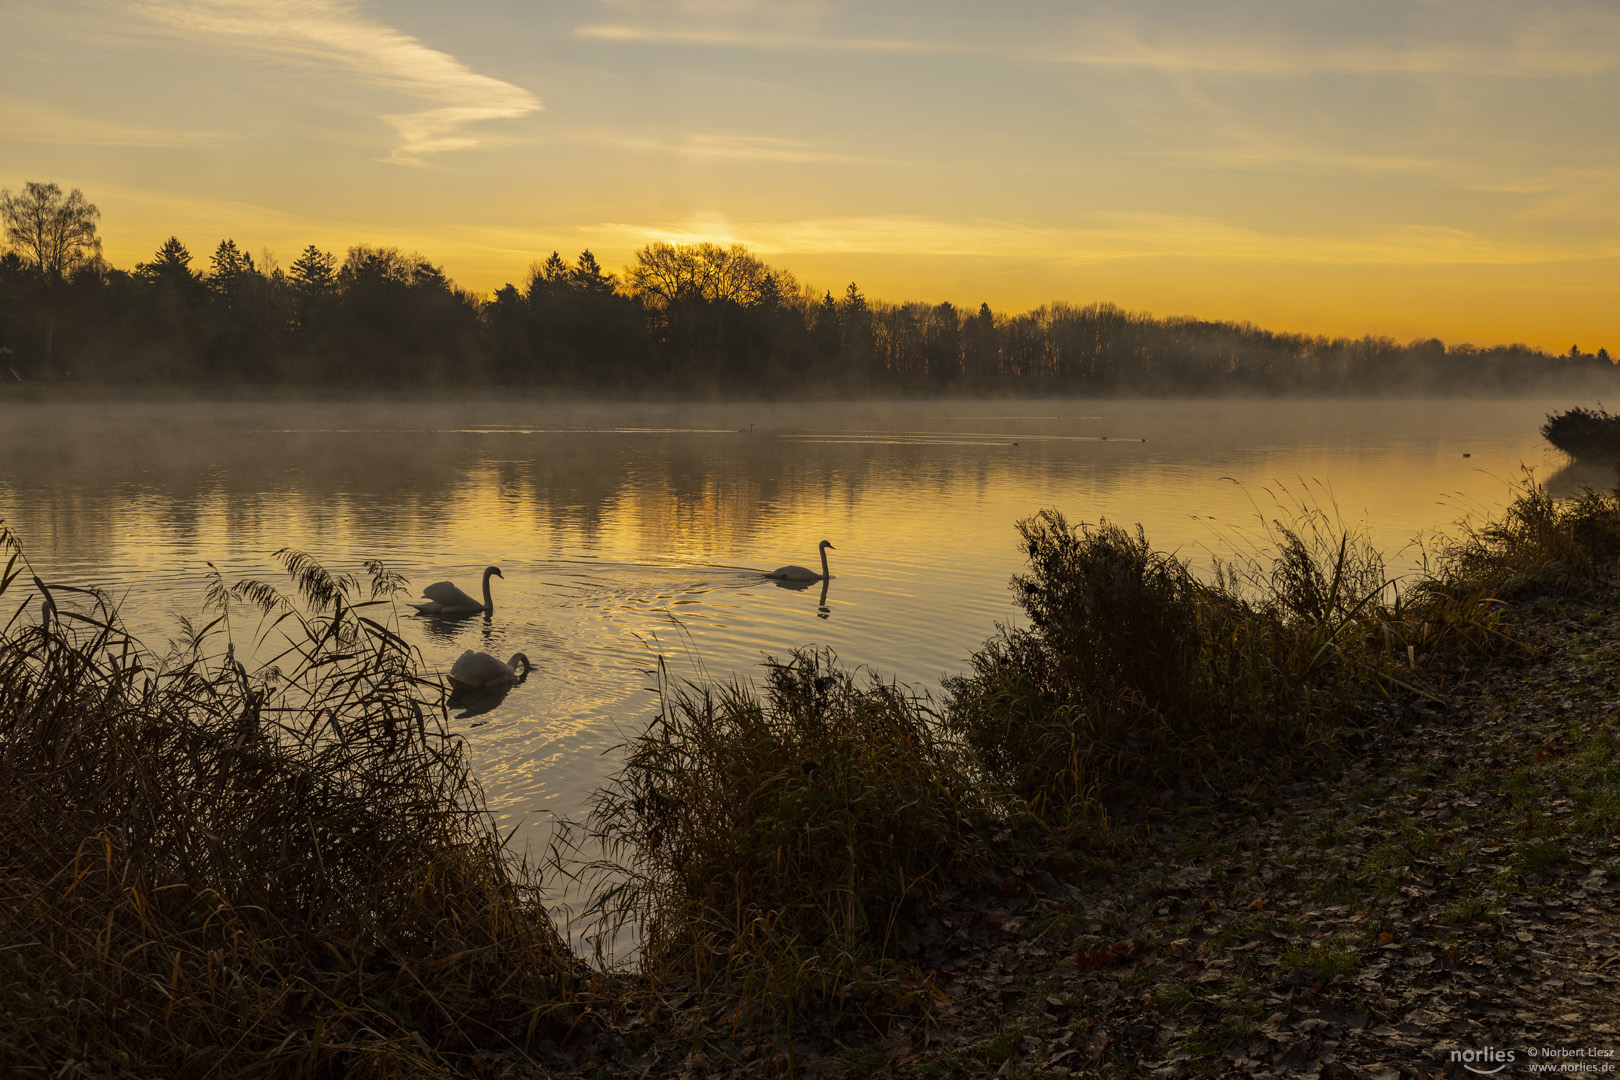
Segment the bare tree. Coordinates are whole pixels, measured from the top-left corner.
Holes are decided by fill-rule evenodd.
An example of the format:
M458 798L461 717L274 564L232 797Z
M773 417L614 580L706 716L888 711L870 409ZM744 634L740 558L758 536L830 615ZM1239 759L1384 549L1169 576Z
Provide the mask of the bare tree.
M760 302L767 290L768 267L739 243L723 248L715 244L677 245L654 243L637 251L634 264L627 269L627 282L632 294L661 309L685 301L700 301L708 303L731 302L746 306Z
M101 242L95 228L101 212L76 188L65 197L57 184L27 181L20 196L0 188L0 223L7 241L15 248L25 264L30 265L43 280L46 321L45 372L54 371L54 334L58 286L81 267L99 265Z
M27 181L20 195L15 196L8 190L0 190L0 221L6 238L18 251L24 262L33 266L48 283L62 282L78 268L99 258L102 243L96 229L101 212L76 188L64 196L58 184Z

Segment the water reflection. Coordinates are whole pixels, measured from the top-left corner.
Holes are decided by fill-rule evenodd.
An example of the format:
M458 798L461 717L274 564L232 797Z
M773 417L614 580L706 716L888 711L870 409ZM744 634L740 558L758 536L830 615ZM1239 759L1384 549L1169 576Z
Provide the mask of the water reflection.
M524 677L515 681L491 687L473 687L462 684L456 685L449 699L450 708L462 710L453 714L454 719L463 720L484 715L493 711L504 703L515 687L523 683ZM487 720L473 726L482 726Z
M458 615L439 615L421 614L412 620L430 640L449 643L463 639L474 628L480 630L483 641L488 644L493 626L493 617L489 614L467 613Z
M805 591L817 583L817 579L786 579L768 578L770 582L778 588L790 591L799 592ZM830 609L827 603L831 577L819 579L821 587L817 610L819 618L826 619L830 617Z
M1614 491L1620 488L1620 464L1610 463L1604 464L1583 459L1570 462L1551 474L1546 480L1546 487L1549 493L1557 498L1571 498L1589 491Z

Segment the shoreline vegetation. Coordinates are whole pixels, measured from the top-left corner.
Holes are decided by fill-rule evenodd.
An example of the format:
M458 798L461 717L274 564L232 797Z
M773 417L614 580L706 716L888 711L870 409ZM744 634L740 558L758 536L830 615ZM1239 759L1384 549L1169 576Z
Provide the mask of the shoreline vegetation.
M230 239L220 240L205 265L175 236L133 269L111 267L100 255L99 210L79 192L31 180L18 195L0 194L0 349L0 384L14 390L27 384L494 389L528 386L566 394L656 394L682 398L836 398L954 393L1009 395L1490 395L1548 391L1601 394L1620 380L1607 348L1556 355L1518 343L1487 346L1369 336L1350 338L1271 331L1246 322L1155 316L1104 303L1053 302L1019 314L948 303L868 299L854 281L835 292L812 287L739 245L653 243L641 248L617 275L586 250L570 261L556 252L533 262L523 280L484 296L459 287L428 257L390 247L355 244L341 257L310 244L287 267Z
M391 626L402 580L374 562L360 580L283 551L292 588L215 577L208 614L161 657L130 640L105 598L34 577L9 531L0 599L12 606L0 638L0 824L9 836L0 886L0 1071L17 1076L347 1076L542 1077L1201 1075L1443 1075L1446 1048L1564 1037L1610 1046L1616 918L1585 899L1620 890L1620 728L1612 711L1620 492L1557 501L1529 480L1506 511L1439 544L1423 577L1391 586L1377 551L1317 510L1274 525L1270 557L1223 565L1205 579L1134 531L1045 512L1018 525L1029 568L1012 582L1027 625L998 629L936 703L810 649L767 665L764 686L660 683L660 715L628 742L625 768L538 868L504 850L448 722L444 693ZM542 873L592 877L592 914L641 942L635 968L596 968L571 956L541 902ZM244 641L280 642L280 656L252 672L235 659Z
M1577 459L1610 463L1620 460L1620 417L1611 414L1600 406L1594 409L1579 407L1549 415L1540 432L1550 444Z

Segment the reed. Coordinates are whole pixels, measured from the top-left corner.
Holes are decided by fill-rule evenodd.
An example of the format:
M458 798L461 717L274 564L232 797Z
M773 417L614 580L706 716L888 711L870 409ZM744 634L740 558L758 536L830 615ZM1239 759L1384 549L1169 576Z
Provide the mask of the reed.
M1069 827L1107 816L1107 807L1128 796L1231 782L1287 757L1323 748L1379 670L1365 631L1384 587L1381 561L1353 536L1278 526L1274 561L1218 567L1212 581L1199 580L1184 561L1153 549L1139 526L1134 534L1109 523L1073 525L1050 509L1018 525L1030 568L1012 582L1028 628L1004 627L971 658L971 671L946 681L948 724L966 741L996 787L1025 801L1050 822Z
M894 961L904 919L951 874L970 879L985 868L978 831L992 816L967 756L946 737L927 701L897 685L839 668L831 651L797 651L785 662L770 661L764 694L741 682L714 689L660 678L661 710L645 731L631 739L623 772L600 792L588 824L590 838L608 850L591 908L611 930L639 929L642 973L697 988L708 996L735 997L763 1021L811 1004L833 1009L851 992L867 993L884 984L904 998Z
M444 687L420 674L418 657L389 626L392 595L403 581L371 563L368 597L353 577L332 575L298 552L281 555L297 586L293 599L261 581L226 586L216 573L210 598L217 615L160 658L124 632L113 604L97 592L48 585L28 571L14 536L0 527L7 562L0 597L18 604L0 635L0 829L7 838L0 882L0 1072L7 1076L142 1075L178 1076L452 1075L477 1052L513 1048L566 1023L582 973L546 916L533 874L506 854L446 720ZM257 649L275 651L275 659L252 672L237 659L236 622L258 622Z
M1455 536L1440 542L1434 584L1441 589L1483 591L1508 602L1551 593L1578 593L1594 582L1620 571L1620 491L1601 492L1588 490L1573 499L1557 500L1526 470L1504 514L1484 522L1462 521Z

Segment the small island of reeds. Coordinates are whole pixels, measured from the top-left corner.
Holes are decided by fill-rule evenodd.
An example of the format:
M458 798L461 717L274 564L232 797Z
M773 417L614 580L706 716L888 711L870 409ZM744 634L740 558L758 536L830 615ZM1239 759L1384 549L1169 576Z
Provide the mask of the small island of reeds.
M1609 463L1620 461L1620 416L1610 414L1600 406L1595 409L1579 407L1550 415L1540 431L1550 444L1578 459Z

